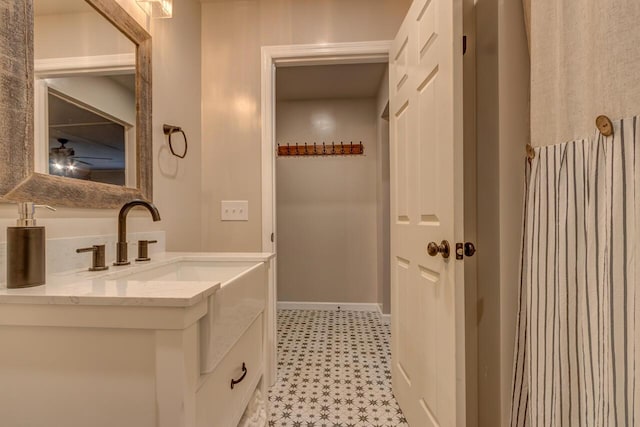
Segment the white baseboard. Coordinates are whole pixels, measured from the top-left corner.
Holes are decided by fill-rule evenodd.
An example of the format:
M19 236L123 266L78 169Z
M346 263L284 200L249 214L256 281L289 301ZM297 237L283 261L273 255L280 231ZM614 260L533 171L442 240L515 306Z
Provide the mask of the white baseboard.
M378 304L374 303L345 303L323 302L306 302L284 301L277 301L277 309L287 309L310 310L323 310L336 311L340 310L353 311L364 311L379 312Z
M391 323L391 315L382 313L382 305L375 303L345 303L323 302L306 302L284 301L279 301L277 304L277 309L302 310L320 310L337 311L341 310L348 311L360 311L377 312L383 324L387 325Z
M377 310L381 320L383 324L388 325L390 325L391 321L391 315L389 314L384 314L382 311L382 306L381 304L377 304Z

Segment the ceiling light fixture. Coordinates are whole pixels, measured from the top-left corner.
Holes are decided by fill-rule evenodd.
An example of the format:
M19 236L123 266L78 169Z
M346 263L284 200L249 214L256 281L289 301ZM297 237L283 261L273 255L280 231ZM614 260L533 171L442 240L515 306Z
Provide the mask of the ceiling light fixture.
M172 18L173 0L136 0L137 4L142 8L149 17L154 18Z

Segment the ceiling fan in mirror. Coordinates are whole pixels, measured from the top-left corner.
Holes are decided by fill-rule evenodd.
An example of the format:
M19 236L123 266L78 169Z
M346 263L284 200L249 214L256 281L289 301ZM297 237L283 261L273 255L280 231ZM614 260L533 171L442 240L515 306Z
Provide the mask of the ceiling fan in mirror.
M49 152L50 173L55 175L79 178L84 179L89 179L91 172L92 163L79 159L100 160L113 160L110 158L102 157L80 156L76 156L74 148L65 146L71 141L65 138L58 138L57 141L61 146L51 148Z

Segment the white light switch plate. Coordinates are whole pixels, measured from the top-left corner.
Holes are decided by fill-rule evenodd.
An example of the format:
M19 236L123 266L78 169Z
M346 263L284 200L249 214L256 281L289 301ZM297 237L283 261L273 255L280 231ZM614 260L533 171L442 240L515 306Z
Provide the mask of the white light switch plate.
M224 199L221 203L221 221L248 221L248 201L224 201Z

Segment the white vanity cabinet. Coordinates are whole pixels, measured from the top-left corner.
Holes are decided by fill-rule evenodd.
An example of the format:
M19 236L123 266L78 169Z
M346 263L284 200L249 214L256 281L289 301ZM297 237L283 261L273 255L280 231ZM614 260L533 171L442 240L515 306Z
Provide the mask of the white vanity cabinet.
M263 358L264 352L262 351L263 323L262 315L260 315L240 338L230 351L210 375L202 376L196 397L196 423L197 427L222 426L232 426L237 425L256 387L263 385ZM236 384L231 389L231 379L238 379L243 378L240 383ZM243 371L242 366L246 367L246 375L242 378ZM266 396L264 388L262 395Z
M66 285L62 283L21 290L0 289L0 425L15 427L87 426L98 427L236 427L254 391L259 387L266 399L265 369L269 355L268 296L269 261L264 260L241 265L239 274L223 275L219 281L213 273L211 282L178 277L173 280L139 280L134 276L105 275ZM231 381L241 379L245 364L246 376L231 389Z

